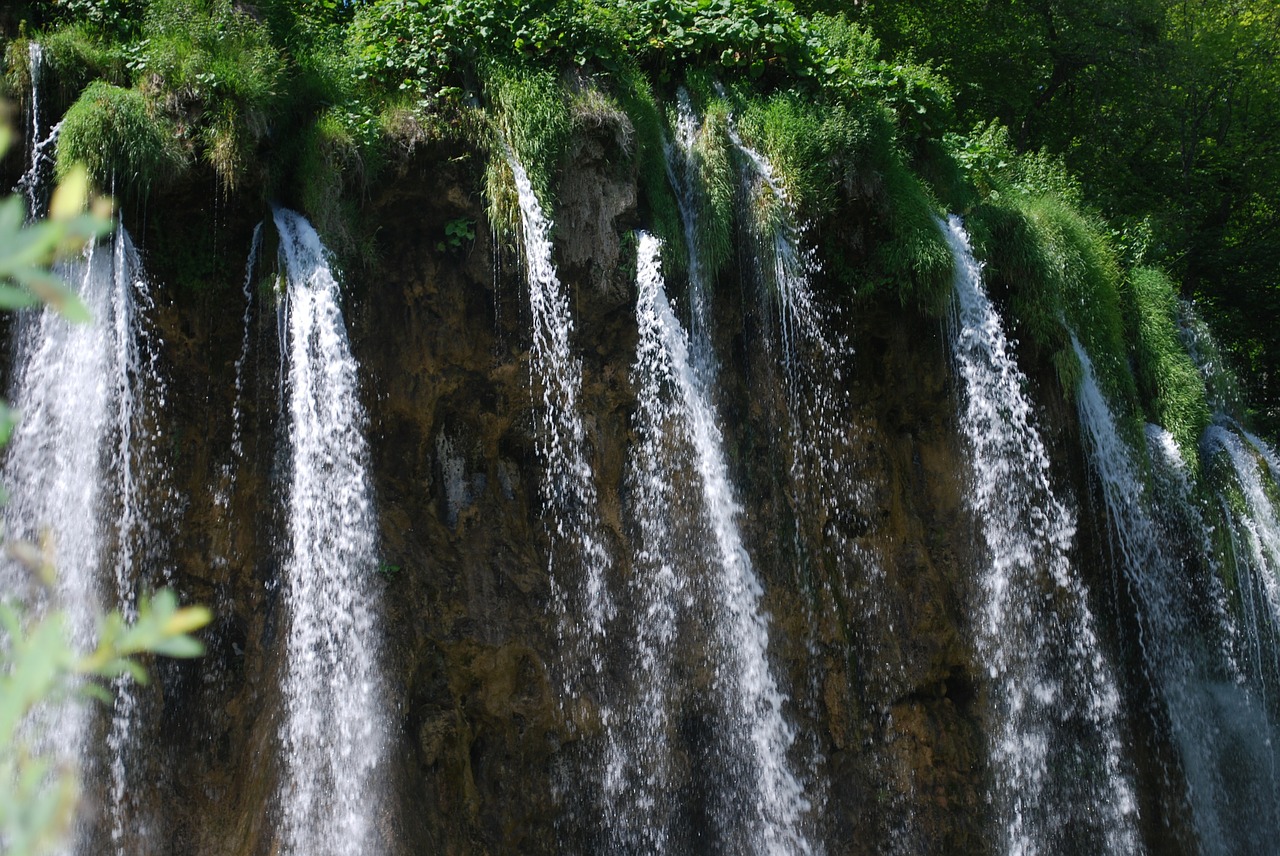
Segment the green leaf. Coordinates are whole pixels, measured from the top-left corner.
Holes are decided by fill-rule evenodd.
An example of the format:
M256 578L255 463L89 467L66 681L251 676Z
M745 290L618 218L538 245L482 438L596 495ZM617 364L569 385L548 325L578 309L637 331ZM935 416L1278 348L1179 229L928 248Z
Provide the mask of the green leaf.
M39 300L28 291L6 284L0 283L0 310L15 310L29 308L39 304Z

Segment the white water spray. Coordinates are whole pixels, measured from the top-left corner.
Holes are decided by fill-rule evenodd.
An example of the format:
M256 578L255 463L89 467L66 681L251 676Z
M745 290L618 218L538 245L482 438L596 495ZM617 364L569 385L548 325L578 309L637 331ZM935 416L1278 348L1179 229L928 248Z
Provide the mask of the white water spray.
M152 308L149 289L137 252L122 225L110 242L87 248L83 259L62 265L59 270L92 314L91 323L73 324L49 308L20 320L12 397L22 416L7 452L3 482L13 495L5 511L7 539L47 543L58 579L46 602L65 613L73 647L86 652L95 644L95 618L105 608L119 609L128 619L136 615L136 592L143 579L138 566L151 524L143 507L144 466L158 467L153 446L159 439L148 426L149 414L164 407L164 388L156 372L157 349L147 332L144 314ZM145 845L148 822L126 807L136 703L130 682L114 681L115 696L107 739L107 809L113 849L119 854ZM92 711L72 702L60 706L51 721L39 727L51 752L68 764L81 767L95 755L85 739ZM4 589L9 592L32 592L31 579L12 565L4 571Z
M636 456L637 508L643 541L637 563L644 613L637 644L644 685L657 685L640 700L659 709L641 711L640 746L629 747L631 758L643 761L661 752L667 729L662 694L680 621L707 612L712 618L711 668L716 699L715 750L732 756L725 761L732 773L714 797L713 819L729 849L758 854L812 854L816 850L802 829L810 805L787 759L795 736L783 715L784 696L776 684L768 662L769 628L759 606L763 593L737 526L741 511L729 479L719 426L693 361L691 344L668 302L658 260L659 242L650 235L642 235L639 246L637 319L640 333L635 375L640 397L637 425L640 441ZM695 544L673 537L684 524L672 516L672 508L692 507L708 540ZM655 805L663 798L664 772L659 765L638 785ZM684 484L698 492L683 502L678 498ZM701 567L711 576L706 580L693 579L691 570ZM693 484L674 465L692 468ZM655 835L650 842L660 853L664 841Z
M961 221L952 216L941 226L955 261L955 301L951 325L952 354L961 383L961 425L973 462L969 502L980 526L988 563L981 576L981 611L976 632L979 654L991 685L990 756L994 774L993 795L1001 852L1022 856L1054 853L1089 840L1097 852L1138 853L1135 792L1123 767L1117 726L1119 695L1095 631L1084 588L1069 560L1076 517L1053 493L1047 452L1036 428L1023 374L1017 367L999 317L986 294L980 264L974 259Z
M300 215L279 208L274 214L287 281L285 293L288 437L291 444L287 503L288 539L282 579L289 626L283 688L285 715L281 733L284 750L284 783L281 798L284 853L300 856L381 852L374 817L381 803L379 772L385 765L385 728L379 668L380 639L374 610L377 537L363 409L358 396L358 367L352 355L340 307L339 290L317 233Z
M598 502L578 400L582 384L582 363L571 351L573 324L567 296L552 262L551 224L537 199L526 171L513 154L507 153L518 194L533 336L530 352L531 382L541 392L540 427L537 446L544 465L542 497L553 542L552 585L561 619L560 630L577 656L584 657L596 674L603 670L603 636L614 609L606 581L610 560L598 525ZM573 590L566 586L568 569L573 560L579 561L583 577L582 585ZM567 690L572 697L582 691L571 675ZM557 565L556 553L563 557Z

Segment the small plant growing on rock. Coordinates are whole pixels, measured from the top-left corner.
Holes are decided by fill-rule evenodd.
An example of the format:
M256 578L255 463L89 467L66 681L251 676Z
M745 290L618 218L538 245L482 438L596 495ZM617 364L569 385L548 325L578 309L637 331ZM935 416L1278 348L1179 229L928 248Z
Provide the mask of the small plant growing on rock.
M436 247L439 252L444 252L449 250L458 251L475 239L474 220L466 217L461 217L446 222L444 229L444 239L438 242Z

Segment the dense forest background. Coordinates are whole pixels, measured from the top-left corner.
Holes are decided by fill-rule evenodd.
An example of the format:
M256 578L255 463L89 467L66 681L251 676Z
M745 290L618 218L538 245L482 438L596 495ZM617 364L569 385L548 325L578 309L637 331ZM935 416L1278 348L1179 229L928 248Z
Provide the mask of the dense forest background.
M67 114L56 149L59 168L83 160L99 185L135 210L174 188L215 186L221 198L281 200L303 209L350 265L376 251L376 237L361 231L360 200L417 146L454 138L491 150L507 142L533 167L538 189L550 199L558 156L574 124L616 122L641 166L644 214L658 231L674 230L674 211L661 169L662 107L682 83L712 112L733 110L740 128L779 164L792 199L825 245L845 248L823 258L827 273L853 293L885 293L930 305L945 291L947 256L931 231L930 216L951 209L968 215L995 282L1006 281L1028 337L1054 355L1066 353L1063 330L1037 317L1072 316L1071 281L1108 280L1119 296L1112 334L1117 359L1127 359L1153 415L1186 439L1208 420L1204 389L1177 403L1178 370L1143 350L1142 319L1173 318L1168 291L1193 300L1224 342L1256 421L1273 435L1280 418L1280 223L1280 62L1280 7L1269 0L1033 0L851 2L735 0L261 0L31 0L6 3L0 14L8 100L23 105L31 88L28 39L38 39L57 84L49 115ZM237 277L182 255L187 244L175 236L169 265L183 267L183 280L234 283ZM1029 260L1016 237L1029 229L1060 253ZM850 200L863 199L861 232L846 235ZM502 192L488 192L492 219L501 222ZM705 187L711 207L728 192Z

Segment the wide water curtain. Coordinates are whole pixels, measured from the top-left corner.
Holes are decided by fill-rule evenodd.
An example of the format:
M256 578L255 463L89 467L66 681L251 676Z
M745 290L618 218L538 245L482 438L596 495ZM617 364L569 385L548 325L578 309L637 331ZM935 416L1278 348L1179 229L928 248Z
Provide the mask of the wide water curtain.
M1076 517L1055 495L1049 479L1049 460L1025 392L1026 380L1016 364L1001 321L985 292L981 267L974 258L961 222L954 216L941 225L955 260L954 306L950 327L952 354L961 383L959 420L971 454L970 505L986 549L986 566L980 573L980 612L975 618L976 644L990 687L991 722L987 737L993 776L993 806L1001 852L1011 854L1058 853L1070 847L1086 852L1131 853L1138 851L1135 793L1123 762L1117 726L1119 695L1095 630L1083 587L1070 560Z
M377 853L382 849L373 824L386 764L382 681L379 669L380 638L376 607L377 529L370 478L365 411L359 399L358 367L352 355L340 307L340 292L318 235L306 220L292 211L277 208L274 217L287 279L283 296L287 321L286 400L290 467L287 494L287 538L283 585L289 625L283 691L285 714L281 732L284 751L284 779L280 800L284 851L294 855Z

